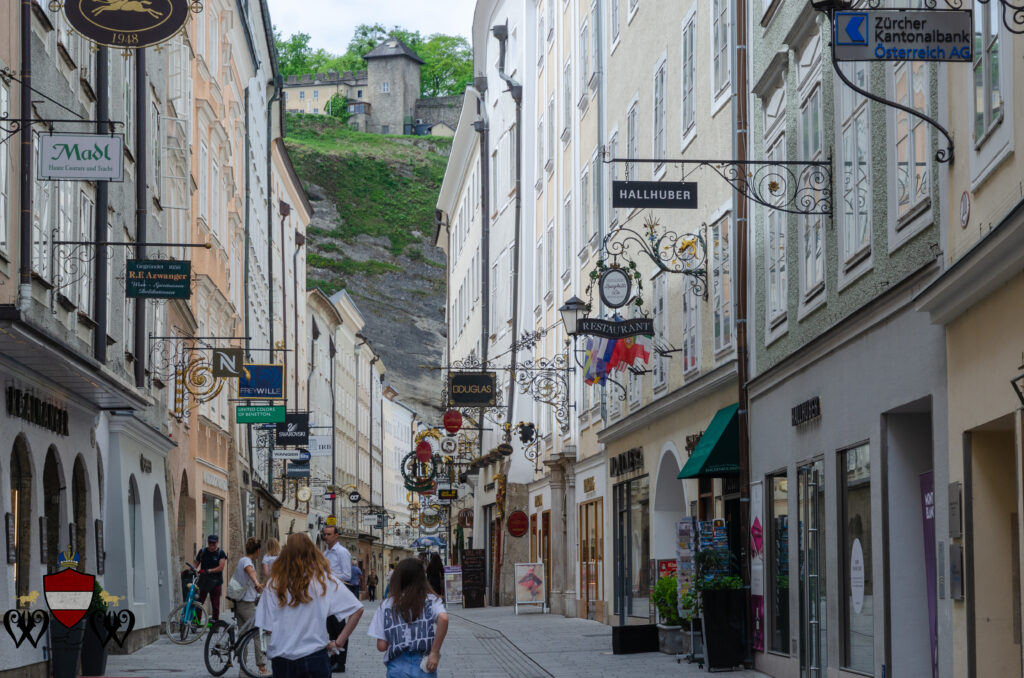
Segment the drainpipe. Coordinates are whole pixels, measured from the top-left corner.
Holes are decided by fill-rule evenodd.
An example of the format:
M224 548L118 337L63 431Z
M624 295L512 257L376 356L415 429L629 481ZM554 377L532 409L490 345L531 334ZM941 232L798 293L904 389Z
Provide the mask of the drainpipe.
M32 286L32 246L33 179L32 164L33 138L32 125L26 122L32 119L31 90L31 74L32 0L21 0L21 75L22 79L20 108L22 121L21 140L21 181L20 192L21 210L19 252L19 282L18 305L21 312L26 312L30 309Z
M148 118L146 88L146 49L136 49L135 60L135 76L136 156L136 258L146 259L147 228L148 210L147 206L148 194L147 122ZM146 300L140 297L135 300L134 349L135 357L134 368L135 384L137 388L143 388L145 381L146 353Z
M595 67L598 78L597 107L597 146L599 154L603 154L605 141L604 137L606 122L606 97L607 91L604 67L604 37L602 31L603 25L602 2L596 2L595 7L595 29L599 37L601 48L596 50L595 59ZM601 177L593 177L597 184L597 199L600 207L597 212L598 228L598 246L603 243L605 235L605 219L606 213L604 201L604 182L606 175L602 166ZM607 420L607 392L606 388L601 388L601 416L603 420ZM598 317L603 317L605 311L603 302L599 293L598 298L599 307ZM607 190L612 190L610 185ZM623 626L626 620L622 620Z
M293 288L294 310L293 317L294 321L293 344L297 349L299 345L298 340L298 333L299 325L297 283L297 258L301 248L305 242L305 236L297 230L295 234L295 246L293 254ZM295 369L293 369L293 380L295 397L298 398L298 357L296 354L295 361ZM307 381L307 410L308 412L309 390Z
M331 499L331 515L336 516L337 487L336 470L336 404L335 381L335 361L336 349L333 335L329 340L330 380L331 402L331 435L332 439L331 446L331 477L332 493L335 497Z
M107 241L109 198L109 184L105 181L98 181L96 191L96 208L94 218L95 276L93 307L96 326L94 330L94 359L101 364L107 364L107 325L108 321L107 294L107 272L109 264L107 257L107 246L103 243ZM105 134L110 132L107 122L109 118L109 73L108 50L107 46L100 46L97 55L96 82L97 104L97 133Z
M269 344L270 363L274 363L274 346L275 328L274 324L273 263L273 229L272 146L271 139L272 135L273 105L280 98L283 85L283 77L278 74L273 81L274 92L267 105L266 140L266 188L268 197L266 222L267 234L267 272L268 294Z
M279 204L279 213L281 217L281 238L280 242L281 248L281 282L282 296L280 313L282 324L282 342L286 342L288 325L286 309L286 285L284 276L286 273L286 261L285 248L286 238L285 223L291 212L291 208L290 204L280 199ZM282 351L283 373L287 375L288 355L287 347ZM297 390L293 397L297 400ZM286 396L286 407L289 400ZM273 290L271 290L271 299L273 296ZM271 314L271 323L273 320L273 314ZM298 348L293 345L293 349ZM297 360L295 367L297 369Z
M244 344L246 359L251 361L250 348L251 341L250 322L249 284L250 278L250 255L251 199L250 195L251 187L251 165L250 161L251 147L251 117L250 113L251 99L250 87L246 87L244 95L245 124L244 157L245 167L244 184L245 188L244 201L244 208L245 212L244 223L243 295L244 333Z
M478 133L480 149L481 233L481 259L480 263L481 289L481 318L482 324L481 347L481 369L486 369L488 358L488 348L490 331L489 314L490 305L489 256L489 221L490 217L489 182L489 124L484 95L487 85L486 77L478 77L474 79L475 86L466 89L477 98L479 119L473 123L474 130ZM481 430L478 437L479 447L479 456L483 455L483 434ZM483 427L484 411L482 407L478 412L479 427Z

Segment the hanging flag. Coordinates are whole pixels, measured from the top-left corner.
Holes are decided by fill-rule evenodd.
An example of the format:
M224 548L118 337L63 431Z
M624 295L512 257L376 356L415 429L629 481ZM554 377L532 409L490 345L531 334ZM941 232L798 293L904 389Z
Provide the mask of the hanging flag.
M632 363L633 367L641 367L648 364L653 350L653 337L646 335L640 335L634 338L634 344L632 348Z
M588 345L584 367L584 379L586 383L592 385L596 383L602 385L605 380L605 373L603 369L603 353L607 344L609 343L607 339L591 337L588 340Z

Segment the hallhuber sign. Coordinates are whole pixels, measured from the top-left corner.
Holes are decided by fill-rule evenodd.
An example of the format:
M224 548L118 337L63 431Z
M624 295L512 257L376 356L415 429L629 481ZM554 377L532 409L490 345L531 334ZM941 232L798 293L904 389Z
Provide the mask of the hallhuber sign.
M76 181L106 181L119 182L123 181L124 158L124 135L76 134L39 134L39 152L37 166L37 178L41 180Z
M192 0L63 0L64 15L76 31L93 42L117 48L140 48L158 44L167 41L182 29L189 16Z
M171 260L149 260L131 259L127 261L126 278L126 297L131 298L158 299L189 299L191 295L191 262Z
M449 407L496 407L496 374L492 372L450 372L448 377Z
M613 181L613 208L656 208L679 209L697 209L697 184L693 182L653 182Z
M649 318L640 318L618 321L589 318L580 318L578 322L578 334L583 335L596 336L611 339L619 339L644 335L653 336L655 333L653 319Z
M915 11L893 10L857 10L836 12L833 27L833 47L836 60L844 61L971 61L973 52L973 16L971 10L927 10Z

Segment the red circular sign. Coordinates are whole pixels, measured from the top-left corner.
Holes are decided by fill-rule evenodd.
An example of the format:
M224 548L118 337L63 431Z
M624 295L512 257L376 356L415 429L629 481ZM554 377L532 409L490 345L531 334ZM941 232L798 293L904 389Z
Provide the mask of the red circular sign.
M451 435L453 435L461 429L463 422L462 414L458 410L453 409L446 411L443 417L443 424L446 431Z
M527 514L522 511L515 511L509 514L507 521L507 527L511 536L516 537L521 537L525 535L529 528L529 520Z
M429 442L424 440L417 444L416 451L415 451L417 460L424 463L428 462L431 458L433 454L433 449Z

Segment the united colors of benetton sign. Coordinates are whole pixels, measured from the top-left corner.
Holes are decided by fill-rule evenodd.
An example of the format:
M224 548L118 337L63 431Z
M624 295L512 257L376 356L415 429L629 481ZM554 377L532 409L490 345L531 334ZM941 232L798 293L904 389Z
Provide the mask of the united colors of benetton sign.
M37 178L42 180L85 181L106 181L119 182L123 181L124 158L124 135L74 134L60 134L39 134L39 153L37 165Z
M182 29L188 18L192 2L188 0L64 0L63 6L65 17L76 31L93 42L117 48L141 48L158 44L167 41Z

